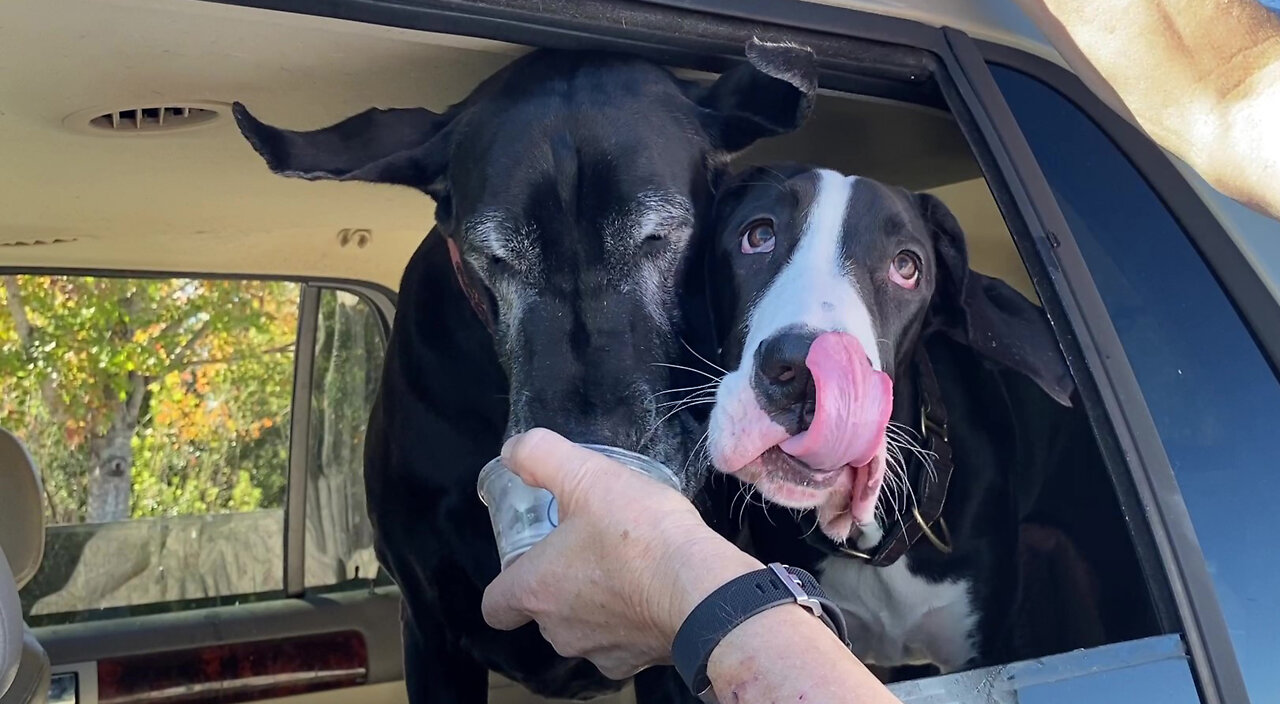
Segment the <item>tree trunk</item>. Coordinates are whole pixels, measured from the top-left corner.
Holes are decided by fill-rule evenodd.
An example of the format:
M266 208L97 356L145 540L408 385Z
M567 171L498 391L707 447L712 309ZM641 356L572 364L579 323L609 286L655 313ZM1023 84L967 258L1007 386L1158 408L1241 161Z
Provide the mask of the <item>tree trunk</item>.
M146 379L142 375L130 373L128 390L124 400L115 406L111 423L105 433L89 439L89 474L86 523L103 523L127 520L130 515L133 456L132 439L137 429L141 410L146 402Z
M129 514L131 486L132 449L131 444L134 428L114 424L103 436L92 438L89 443L90 474L89 478L86 523L103 523L124 520Z

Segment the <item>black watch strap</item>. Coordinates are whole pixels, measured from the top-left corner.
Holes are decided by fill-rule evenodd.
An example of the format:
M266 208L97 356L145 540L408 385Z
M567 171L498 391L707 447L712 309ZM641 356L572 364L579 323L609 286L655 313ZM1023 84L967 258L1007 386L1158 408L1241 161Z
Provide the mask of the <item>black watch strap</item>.
M825 595L815 579L804 570L773 563L764 568L738 577L720 587L695 607L686 618L674 639L672 657L676 669L694 694L706 701L713 701L710 681L707 675L707 664L713 650L727 634L750 618L769 609L786 604L798 604L808 609L819 618L848 646L845 621L839 609Z

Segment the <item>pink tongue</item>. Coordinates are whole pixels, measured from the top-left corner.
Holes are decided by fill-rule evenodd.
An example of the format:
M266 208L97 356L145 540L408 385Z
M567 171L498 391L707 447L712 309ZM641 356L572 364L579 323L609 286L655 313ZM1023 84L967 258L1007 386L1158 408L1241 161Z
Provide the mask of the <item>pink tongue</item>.
M805 361L815 383L816 403L814 419L808 429L780 443L781 450L814 469L829 470L849 465L859 467L870 462L882 443L885 429L892 410L892 382L887 375L872 368L863 348L856 338L846 333L828 332L821 335L814 341Z

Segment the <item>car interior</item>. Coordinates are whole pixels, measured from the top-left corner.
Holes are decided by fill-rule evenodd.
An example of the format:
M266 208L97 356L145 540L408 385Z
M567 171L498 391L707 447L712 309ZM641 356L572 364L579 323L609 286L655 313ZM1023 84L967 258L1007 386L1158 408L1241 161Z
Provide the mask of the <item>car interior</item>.
M432 202L410 189L286 179L271 174L236 129L229 104L240 100L266 122L296 129L319 128L372 106L446 108L528 47L479 38L422 32L281 12L186 0L68 0L54 9L39 0L8 0L0 12L0 278L47 277L268 282L276 293L320 312L358 308L378 324L368 338L381 345L402 268L432 224ZM0 569L0 604L20 588L24 622L0 623L0 679L15 661L17 677L0 702L54 702L288 701L404 702L396 590L374 562L358 476L346 477L343 504L352 515L339 539L312 525L290 532L283 507L297 491L310 508L327 503L304 466L317 453L290 443L279 503L253 511L193 510L180 517L159 512L115 521L129 526L89 526L83 517L50 521L49 474L40 488L42 456L22 449L20 427L0 434L0 542L13 578ZM952 114L939 108L824 89L809 123L797 133L761 143L739 157L739 163L810 162L937 195L953 210L967 235L973 268L1008 282L1034 302L1038 296L972 149ZM313 373L320 344L303 337L308 322L283 315L281 325L297 324L297 373ZM307 384L281 389L282 419L306 410ZM495 676L490 702L542 701ZM367 391L325 397L358 418L372 398ZM183 530L202 533L179 554L175 536ZM244 577L252 559L269 567L263 577ZM224 663L213 675L196 665L209 657ZM120 576L124 556L149 553ZM376 377L376 353L356 358ZM229 685L239 693L232 700L214 697ZM1154 633L1151 618L1130 636ZM306 564L285 556L301 545ZM310 404L311 421L331 416ZM246 678L234 663L256 663ZM0 380L0 395L17 389ZM676 67L691 79L707 75ZM611 701L632 701L626 690ZM155 588L157 570L169 575ZM1119 504L1093 509L1119 512Z

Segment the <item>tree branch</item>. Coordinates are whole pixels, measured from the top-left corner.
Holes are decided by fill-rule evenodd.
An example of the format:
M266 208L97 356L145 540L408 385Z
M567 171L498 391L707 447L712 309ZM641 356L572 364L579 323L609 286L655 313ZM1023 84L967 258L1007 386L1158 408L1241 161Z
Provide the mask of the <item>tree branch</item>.
M3 276L6 295L6 304L15 323L15 328L20 342L26 352L31 353L33 328L26 312L20 287L16 276ZM41 379L38 383L42 397L50 413L64 422L70 417L67 410L52 383L46 379Z
M189 321L190 317L180 317L171 321L162 328L152 339L157 339L165 337L175 332Z
M135 372L129 372L130 389L127 393L126 410L126 419L132 426L136 426L139 420L143 402L146 397L149 379L146 375Z
M23 300L21 292L16 276L3 276L3 281L6 294L6 305L15 322L15 326L20 343L26 348L30 346L31 326L23 304Z
M230 356L222 358L210 358L189 360L183 367L188 368L206 365L223 364L266 355L293 352L296 346L296 342L291 342L286 345L238 354L234 354Z
M169 371L174 371L188 367L190 364L187 359L193 349L209 332L209 324L206 320L175 352L170 358L166 369Z
M62 522L59 508L56 504L51 488L51 483L42 468L41 473L41 484L45 498L49 511L50 524L58 524Z

